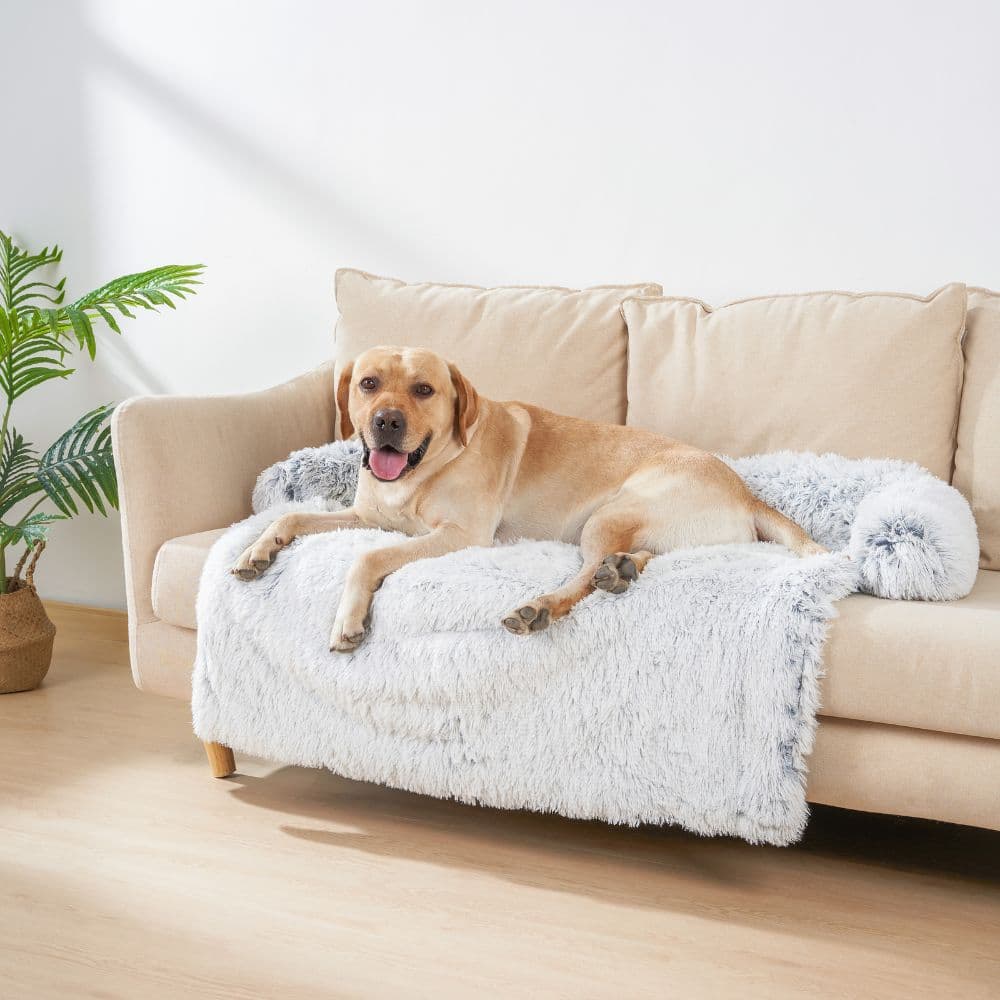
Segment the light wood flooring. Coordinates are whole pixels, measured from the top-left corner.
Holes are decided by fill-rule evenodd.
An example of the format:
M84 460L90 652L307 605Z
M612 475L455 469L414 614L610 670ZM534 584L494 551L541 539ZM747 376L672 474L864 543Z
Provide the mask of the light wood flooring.
M615 998L1000 998L1000 833L816 808L806 839L795 848L773 849L695 837L674 829L620 829L559 818L473 808L344 780L327 773L238 759L239 774L222 782L211 778L201 745L191 734L187 704L141 694L130 683L123 616L56 605L50 611L59 628L54 666L40 691L0 697L0 996L5 1000L76 998L520 997Z

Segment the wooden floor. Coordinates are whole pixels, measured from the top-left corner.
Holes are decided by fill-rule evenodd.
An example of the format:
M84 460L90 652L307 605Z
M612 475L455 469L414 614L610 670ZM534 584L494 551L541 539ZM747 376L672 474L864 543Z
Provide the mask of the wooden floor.
M471 808L343 780L326 773L237 759L241 773L225 781L212 780L184 704L141 694L132 688L121 616L56 606L57 651L49 677L40 691L0 697L0 996L5 1000L64 998L522 997L837 998L994 998L1000 997L1000 835L961 827L816 809L806 840L794 849L754 848L737 841L700 839L672 829L627 830L555 818Z

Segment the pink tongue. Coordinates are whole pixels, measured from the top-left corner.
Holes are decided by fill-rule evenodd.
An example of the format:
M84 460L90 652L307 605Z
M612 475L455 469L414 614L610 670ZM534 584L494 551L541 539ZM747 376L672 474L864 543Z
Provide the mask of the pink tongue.
M395 480L400 475L407 463L408 455L388 449L370 451L369 462L371 470L379 479L388 480Z

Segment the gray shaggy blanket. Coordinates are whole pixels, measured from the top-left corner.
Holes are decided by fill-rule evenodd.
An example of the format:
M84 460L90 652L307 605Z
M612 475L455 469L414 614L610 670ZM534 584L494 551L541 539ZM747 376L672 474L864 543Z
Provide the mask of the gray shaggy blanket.
M353 655L330 653L327 639L348 568L358 552L398 541L393 533L365 529L304 537L282 552L261 579L243 583L228 572L236 558L283 506L321 507L354 494L350 446L334 445L313 468L322 470L323 486L284 483L319 497L273 506L230 529L214 546L205 565L198 601L198 650L193 693L194 728L199 737L283 763L328 767L341 775L473 803L538 810L625 824L674 822L700 834L732 834L756 843L787 844L799 838L806 824L805 775L816 724L823 643L836 600L859 588L870 553L872 585L933 587L939 596L952 595L968 572L962 506L949 500L899 506L932 488L913 467L885 468L877 488L831 487L817 458L808 475L792 475L783 457L733 463L763 496L769 488L822 541L860 554L852 562L844 553L797 559L781 547L765 544L695 548L658 557L623 595L595 593L544 633L524 637L508 634L499 624L501 613L571 577L581 563L577 548L562 543L529 541L464 551L411 564L388 578L375 596L371 634ZM865 499L888 489L891 494L857 531ZM270 505L271 469L258 484L256 502Z

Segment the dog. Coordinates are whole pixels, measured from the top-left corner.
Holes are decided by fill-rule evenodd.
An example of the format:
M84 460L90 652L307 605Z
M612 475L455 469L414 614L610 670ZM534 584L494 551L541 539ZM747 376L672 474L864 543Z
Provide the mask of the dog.
M372 595L388 575L412 561L519 538L556 539L581 546L581 571L558 589L525 602L501 617L502 626L523 636L544 630L596 589L620 595L634 582L654 555L692 546L767 541L780 543L802 556L827 551L791 520L754 497L742 479L718 458L697 448L645 430L569 417L530 404L484 399L457 367L430 350L384 346L368 350L341 371L336 392L342 438L359 435L363 449L363 464L353 507L336 513L293 512L282 515L238 559L232 572L245 581L258 577L295 538L306 534L361 527L397 531L411 537L395 545L363 553L350 568L331 634L330 650L350 652L362 642L370 622Z

